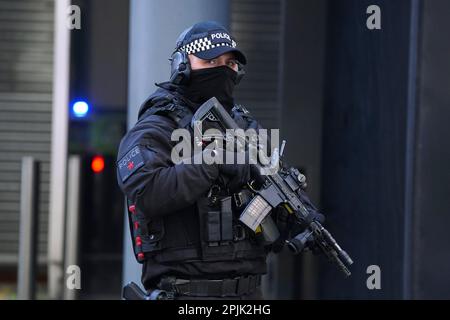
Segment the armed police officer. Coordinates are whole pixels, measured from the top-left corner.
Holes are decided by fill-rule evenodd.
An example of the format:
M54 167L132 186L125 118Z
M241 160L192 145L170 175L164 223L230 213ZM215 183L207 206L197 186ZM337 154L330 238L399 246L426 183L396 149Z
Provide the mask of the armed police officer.
M158 88L141 106L136 124L124 137L119 147L117 169L118 182L127 199L130 226L136 258L143 264L142 279L145 288L150 291L163 292L176 299L215 298L238 299L261 299L260 283L262 274L266 273L266 257L270 248L262 242L238 220L238 214L249 201L249 194L244 187L251 177L251 170L249 164L198 164L194 161L175 163L171 161L171 152L177 141L170 140L173 130L184 128L189 129L193 114L201 104L215 96L243 129L260 127L247 110L234 104L233 91L243 76L242 66L246 64L246 58L237 45L236 41L224 27L215 22L209 21L195 24L180 35L171 58L171 72L170 81L157 84Z

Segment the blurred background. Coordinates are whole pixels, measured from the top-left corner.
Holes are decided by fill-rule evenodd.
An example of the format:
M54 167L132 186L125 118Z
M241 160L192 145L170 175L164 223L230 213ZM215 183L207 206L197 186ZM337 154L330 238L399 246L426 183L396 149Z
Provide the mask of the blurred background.
M282 138L287 140L286 161L307 173L309 195L327 217L326 226L353 259L352 276L346 280L324 257L305 254L294 257L288 252L270 256L268 273L262 282L266 297L277 299L450 299L450 169L450 40L450 1L444 0L109 0L0 0L0 299L120 299L122 285L130 281L140 282L140 267L134 260L125 218L124 201L116 182L115 157L120 139L135 122L139 106L155 88L154 83L167 80L169 75L169 59L179 32L200 20L217 20L229 28L248 57L247 73L237 90L237 101L247 107L266 128L280 128ZM81 272L81 290L69 290L66 284L72 275L69 265L79 265ZM375 13L367 10L370 5L379 6L379 29L369 29L368 22ZM380 288L368 289L373 266L379 269Z

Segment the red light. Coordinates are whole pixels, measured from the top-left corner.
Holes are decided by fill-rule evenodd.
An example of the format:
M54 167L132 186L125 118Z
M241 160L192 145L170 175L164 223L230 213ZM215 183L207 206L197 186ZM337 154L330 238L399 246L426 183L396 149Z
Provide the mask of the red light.
M102 156L95 156L92 160L91 165L91 169L92 169L94 173L99 173L103 171L105 166L104 159Z

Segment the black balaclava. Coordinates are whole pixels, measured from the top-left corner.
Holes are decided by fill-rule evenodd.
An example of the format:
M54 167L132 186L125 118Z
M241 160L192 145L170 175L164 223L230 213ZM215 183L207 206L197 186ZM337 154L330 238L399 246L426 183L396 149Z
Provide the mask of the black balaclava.
M234 104L233 93L237 78L237 72L226 66L217 67L194 70L191 71L189 84L185 87L185 97L192 101L192 102L200 104L205 102L212 97L216 97L223 106L229 111L231 110Z

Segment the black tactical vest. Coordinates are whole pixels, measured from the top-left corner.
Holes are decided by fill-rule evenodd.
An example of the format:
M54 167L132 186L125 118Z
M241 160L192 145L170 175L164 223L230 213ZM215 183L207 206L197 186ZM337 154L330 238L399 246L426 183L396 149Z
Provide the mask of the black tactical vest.
M192 206L166 216L150 219L137 207L130 201L128 201L128 216L134 251L137 261L141 263L150 256L157 262L196 261L223 261L239 259L253 259L266 256L266 251L261 241L238 220L240 214L251 199L251 192L245 189L238 193L228 194L222 190L220 184L214 184L211 189ZM145 117L156 114L166 116L176 122L179 128L189 128L192 117L192 111L174 96L166 95L167 100L160 101L147 110L141 117ZM235 121L244 129L251 125L252 120L247 110L237 105L233 110Z

